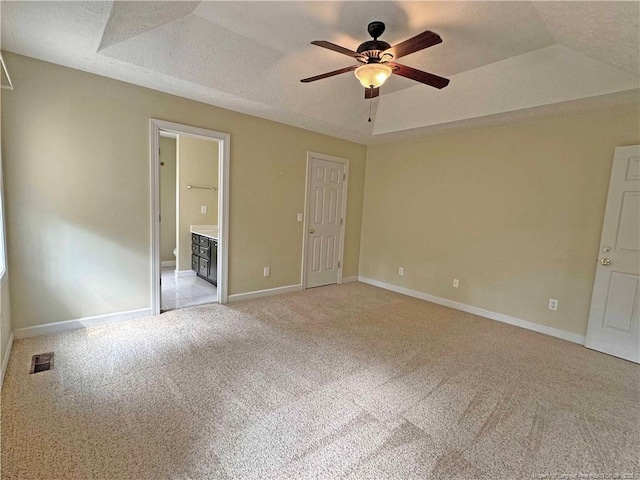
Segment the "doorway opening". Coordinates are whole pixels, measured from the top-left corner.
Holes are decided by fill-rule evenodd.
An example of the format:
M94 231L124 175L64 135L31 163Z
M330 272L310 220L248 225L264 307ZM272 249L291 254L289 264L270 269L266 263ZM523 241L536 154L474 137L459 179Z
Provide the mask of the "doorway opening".
M307 170L305 204L302 269L302 289L342 283L344 244L346 221L346 207L349 159L311 152L307 153Z
M229 134L158 120L150 119L152 217L151 222L151 302L154 315L164 311L216 302L227 303L228 253L228 212Z

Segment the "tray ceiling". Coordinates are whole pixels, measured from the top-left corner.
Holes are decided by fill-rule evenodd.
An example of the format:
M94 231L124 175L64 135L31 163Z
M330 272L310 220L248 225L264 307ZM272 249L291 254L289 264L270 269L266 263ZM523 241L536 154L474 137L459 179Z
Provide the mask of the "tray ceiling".
M2 2L2 49L148 87L215 105L364 143L374 143L408 135L478 124L503 123L523 115L546 114L579 108L637 102L640 71L639 2L360 2L189 2ZM311 40L328 40L352 49L368 38L366 27L371 20L383 20L388 27L382 38L392 45L428 29L440 34L444 43L403 58L402 63L452 79L448 87L440 91L394 75L381 89L381 96L373 102L373 122L367 122L369 105L355 76L347 74L309 84L300 84L299 79L351 65L351 58L310 45Z

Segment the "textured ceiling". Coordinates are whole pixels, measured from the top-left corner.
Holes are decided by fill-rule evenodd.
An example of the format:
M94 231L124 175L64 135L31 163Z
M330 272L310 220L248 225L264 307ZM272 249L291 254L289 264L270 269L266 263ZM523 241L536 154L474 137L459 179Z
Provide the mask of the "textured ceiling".
M101 50L113 44L118 43L139 35L145 32L183 17L193 12L200 2L196 1L164 2L152 1L129 1L113 3L109 19L104 31L99 48Z
M424 132L448 125L468 125L507 121L520 111L561 112L579 104L592 105L596 97L600 105L634 100L639 86L639 2L371 2L365 1L343 2L28 2L2 2L2 49L153 88L200 101L364 143L378 142L408 132ZM372 103L374 122L368 123L369 103L363 99L363 89L351 73L308 84L300 84L299 79L351 65L353 59L309 44L313 40L328 40L354 50L367 37L366 24L372 20L383 20L388 27L382 38L392 45L428 29L442 35L443 43L403 58L401 63L451 78L450 86L440 91L395 75L381 88L381 96Z
M534 6L555 42L565 46L606 64L620 68L636 75L640 75L640 39L639 26L640 20L639 5L638 1L620 2L608 2L578 2L579 8L578 13L573 2L533 2Z

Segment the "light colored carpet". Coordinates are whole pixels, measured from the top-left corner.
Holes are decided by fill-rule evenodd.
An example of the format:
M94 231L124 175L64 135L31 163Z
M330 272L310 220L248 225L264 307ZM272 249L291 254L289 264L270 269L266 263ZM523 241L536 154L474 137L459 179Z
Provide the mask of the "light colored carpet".
M183 309L152 318L59 335L16 341L2 394L2 479L201 479L226 478L468 479L581 478L574 475L639 475L639 367L577 345L354 282L226 306L212 305ZM55 370L29 375L31 354L55 351Z

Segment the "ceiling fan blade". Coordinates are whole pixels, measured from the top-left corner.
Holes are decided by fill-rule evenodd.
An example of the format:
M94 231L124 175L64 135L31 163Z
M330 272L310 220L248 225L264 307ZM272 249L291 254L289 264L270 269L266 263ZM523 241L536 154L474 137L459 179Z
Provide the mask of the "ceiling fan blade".
M440 89L446 87L449 83L449 79L448 79L410 67L393 62L387 62L387 64L393 68L393 73L405 77L431 86Z
M365 88L365 99L371 99L375 98L379 96L379 88Z
M383 52L392 54L394 59L397 59L415 52L443 42L441 38L437 33L428 30L392 47Z
M355 70L359 66L357 65L344 68L334 71L307 78L300 80L303 83L307 83L331 77L337 75Z
M312 41L311 44L325 48L354 58L362 58L365 57L361 54L356 52L340 46L327 41Z

